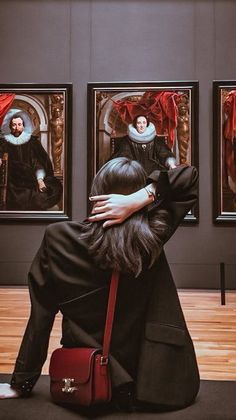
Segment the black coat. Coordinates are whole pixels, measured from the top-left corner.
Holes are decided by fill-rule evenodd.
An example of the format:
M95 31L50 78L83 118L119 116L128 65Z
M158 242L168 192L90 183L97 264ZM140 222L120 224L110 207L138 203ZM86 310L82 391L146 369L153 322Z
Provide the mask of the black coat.
M138 278L123 273L120 279L117 304L112 338L111 353L112 382L114 387L135 380L138 400L162 405L183 407L191 403L197 394L199 387L199 377L193 345L186 326L176 290L164 253L163 251L151 269L145 269ZM49 338L55 315L59 309L63 313L62 344L67 347L84 346L93 346L102 342L110 277L110 272L96 268L84 242L78 239L82 226L76 222L63 222L52 225L47 228L43 242L33 262L29 275L29 284L32 306L32 311L17 360L11 385L25 394L29 393L40 374L42 366L46 358ZM197 171L191 167L180 167L164 173L155 171L150 178L157 181L157 190L160 196L157 204L150 206L150 211L155 211L158 218L159 209L164 207L170 211L173 216L167 241L184 216L195 203L197 192Z

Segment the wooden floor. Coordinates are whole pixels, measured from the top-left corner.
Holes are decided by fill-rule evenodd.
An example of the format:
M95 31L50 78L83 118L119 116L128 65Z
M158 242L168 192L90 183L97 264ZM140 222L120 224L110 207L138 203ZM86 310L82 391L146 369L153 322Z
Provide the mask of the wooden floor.
M180 290L179 295L190 333L194 343L198 361L201 379L222 380L236 380L236 292L227 292L226 299L226 306L221 306L219 292L211 291L194 291ZM25 288L5 288L0 288L0 373L8 373L12 371L21 339L29 314L29 306L28 290ZM48 373L48 361L52 350L59 346L61 317L59 314L56 319L50 341L49 353L47 361L43 369L43 373Z

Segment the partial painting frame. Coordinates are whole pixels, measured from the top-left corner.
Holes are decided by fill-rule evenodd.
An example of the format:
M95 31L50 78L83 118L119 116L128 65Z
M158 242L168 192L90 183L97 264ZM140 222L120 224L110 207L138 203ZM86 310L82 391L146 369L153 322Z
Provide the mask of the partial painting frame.
M178 164L188 164L198 167L198 81L183 81L157 82L128 82L88 83L88 193L93 179L99 169L112 155L118 141L127 134L127 128L133 116L145 113L156 128L157 136L164 137L166 142L174 153ZM197 203L184 219L183 224L199 223L199 203Z
M213 81L213 222L217 224L236 226L236 81Z
M22 84L0 84L0 91L0 221L55 221L71 219L71 144L72 122L72 84L37 84L26 83Z

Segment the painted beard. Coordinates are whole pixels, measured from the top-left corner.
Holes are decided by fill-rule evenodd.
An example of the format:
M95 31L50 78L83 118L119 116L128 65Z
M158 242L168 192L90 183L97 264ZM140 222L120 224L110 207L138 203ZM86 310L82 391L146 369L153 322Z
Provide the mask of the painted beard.
M12 131L11 134L15 137L19 137L22 133L22 131L16 130L14 131Z

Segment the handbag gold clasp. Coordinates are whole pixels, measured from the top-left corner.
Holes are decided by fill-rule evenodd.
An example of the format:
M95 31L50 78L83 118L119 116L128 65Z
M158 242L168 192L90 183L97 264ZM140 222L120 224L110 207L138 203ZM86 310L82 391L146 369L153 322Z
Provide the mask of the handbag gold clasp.
M62 392L68 393L72 393L79 388L75 387L71 386L71 385L74 381L74 379L72 378L63 378L64 386L63 388L62 386Z
M101 356L100 361L100 365L107 365L108 363L108 357L104 356Z

